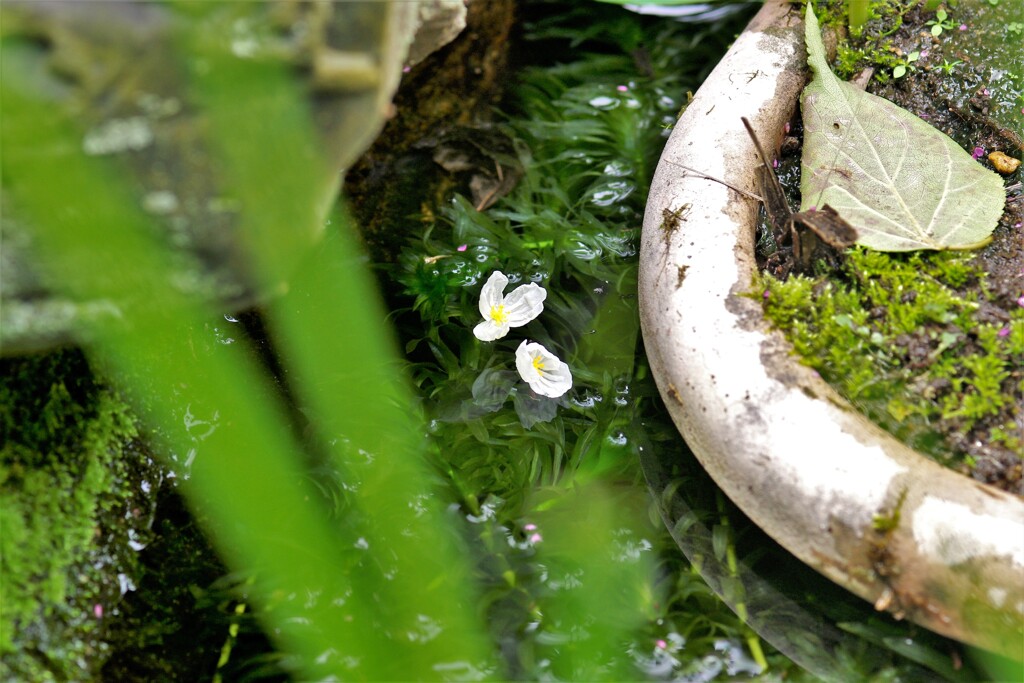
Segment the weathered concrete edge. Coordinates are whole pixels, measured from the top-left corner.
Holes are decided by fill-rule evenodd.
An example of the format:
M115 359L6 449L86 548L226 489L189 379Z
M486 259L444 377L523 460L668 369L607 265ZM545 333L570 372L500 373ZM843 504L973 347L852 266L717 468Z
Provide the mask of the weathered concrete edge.
M810 370L794 361L790 345L764 322L759 302L749 297L754 269L753 236L757 204L718 183L691 175L672 162L695 168L746 190L755 191L756 153L739 120L747 115L765 144L774 146L806 80L801 21L786 3L768 2L708 78L674 128L653 181L644 222L639 287L642 330L653 373L674 421L700 461L731 499L775 539L809 565L875 605L945 635L1020 659L1024 609L1024 502L932 463L865 420ZM872 518L892 515L899 509L899 524L889 533L876 532ZM673 229L670 213L680 218Z

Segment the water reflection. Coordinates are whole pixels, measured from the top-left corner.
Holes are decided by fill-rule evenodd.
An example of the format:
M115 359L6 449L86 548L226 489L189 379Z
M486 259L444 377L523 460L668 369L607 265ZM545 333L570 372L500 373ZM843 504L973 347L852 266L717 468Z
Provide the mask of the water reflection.
M606 164L603 170L603 173L608 176L618 177L629 176L635 172L631 165L623 160L617 159Z
M635 646L629 651L638 668L651 678L657 680L669 680L690 683L708 683L720 678L723 673L735 681L736 676L758 676L763 670L747 654L739 642L728 639L716 639L713 644L714 652L698 657L686 656L687 639L673 631L654 641L654 646L642 651Z
M608 207L622 202L634 192L636 188L634 184L630 182L622 180L614 180L606 183L591 195L591 202L595 205L601 207Z
M578 394L574 395L571 399L571 402L577 407L585 409L589 409L593 408L603 400L603 396L599 393L587 389Z
M588 100L590 105L600 110L607 111L617 108L620 104L620 99L601 95Z

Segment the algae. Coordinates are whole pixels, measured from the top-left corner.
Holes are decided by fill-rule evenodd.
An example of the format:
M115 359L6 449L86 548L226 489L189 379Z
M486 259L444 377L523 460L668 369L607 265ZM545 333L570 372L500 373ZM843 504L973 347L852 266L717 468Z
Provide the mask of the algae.
M1024 389L1024 374L1018 361L1024 354L1024 308L1004 309L986 273L967 254L915 254L906 258L858 248L848 251L838 271L826 277L795 276L784 282L762 275L758 283L768 319L785 331L800 356L869 417L912 446L947 465L974 472L979 459L1000 461L1007 465L1003 476L975 475L1008 490L1021 492L1020 457L1022 430L1017 413Z
M132 585L136 573L134 553L128 544L144 542L148 520L146 501L137 484L145 476L145 459L137 450L137 428L129 408L116 394L95 380L81 352L63 350L51 354L1 361L0 370L4 379L0 389L0 523L0 582L4 607L0 616L0 678L7 680L79 680L91 677L107 651L104 635L106 624L125 590Z

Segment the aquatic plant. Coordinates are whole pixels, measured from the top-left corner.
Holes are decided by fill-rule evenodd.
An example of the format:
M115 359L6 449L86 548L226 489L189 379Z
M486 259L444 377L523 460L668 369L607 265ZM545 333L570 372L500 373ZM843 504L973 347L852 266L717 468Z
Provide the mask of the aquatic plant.
M513 672L525 667L531 677L545 675L536 662L549 661L575 679L603 675L582 659L567 671L556 657L566 636L555 621L544 619L561 582L536 581L551 538L547 519L571 491L616 491L621 526L605 542L628 551L629 562L652 562L652 552L666 543L661 533L631 516L646 507L636 498L620 498L636 485L636 449L650 437L639 423L654 391L641 356L637 358L638 326L635 293L636 238L647 185L665 136L681 104L670 93L682 91L678 75L692 68L678 28L637 29L638 21L615 26L592 21L579 25L588 38L576 60L522 73L508 124L525 173L517 188L485 212L457 195L403 251L395 276L407 291L407 307L396 315L431 422L439 466L452 481L477 532L495 637L515 640L508 652ZM630 591L639 590L644 618L623 624L620 637L633 656L588 636L574 646L594 648L594 661L610 662L623 676L637 665L685 670L711 650L715 637L748 639L749 635L726 610L711 624L672 593L699 594L697 577L686 571L675 587L639 575ZM526 323L520 336L535 342L498 340L484 345L466 332L477 318L477 296L497 268L512 282L545 286L544 314ZM532 373L533 361L524 351L552 349L572 368L572 391L557 400L536 396L516 383L511 358L524 378ZM533 41L572 39L574 9L569 16L537 21L529 31ZM637 73L637 58L654 66L648 74ZM668 644L681 633L688 635L670 650ZM510 548L494 538L516 539ZM695 36L684 42L691 48L699 43Z
M607 250L631 256L633 228L605 229L596 214L635 216L643 200L636 194L628 214L620 209L637 187L621 176L594 177L590 160L565 160L572 188L588 192L586 203L564 191L543 168L535 168L523 198L543 200L527 220L529 236L503 241L501 256L541 255L562 282L551 308L552 333L531 322L530 340L572 355L587 383L607 393L585 391L566 404L575 416L525 427L507 410L495 424L510 431L505 473L494 460L478 464L490 477L486 486L469 486L474 468L459 458L494 440L476 427L428 444L421 433L437 433L443 421L425 422L408 386L344 210L325 212L324 189L314 178L320 155L307 110L288 72L273 62L236 60L217 36L199 32L181 39L189 70L189 100L208 114L224 184L249 239L244 248L254 277L271 282L289 281L289 291L266 308L269 337L286 368L288 404L245 338L210 338L209 321L223 318L168 285L171 270L117 160L83 154L75 114L53 106L5 67L3 109L4 178L18 207L37 229L41 264L68 297L108 299L120 308L124 324L81 329L92 359L136 408L146 437L179 475L179 489L237 576L238 608L256 615L281 651L280 666L300 677L428 678L442 676L490 676L547 670L562 677L629 677L635 662L623 656L623 635L642 625L657 601L643 495L599 474L626 471L635 480L629 440L631 388L636 332L630 270L601 264ZM604 61L617 80L575 89L564 102L581 107L576 125L605 137L605 121L616 122L616 137L594 140L606 167L626 154L641 179L649 175L661 129L633 110L633 95L597 110L588 100L622 93L635 69L623 54ZM428 345L455 374L463 390L485 375L474 359L489 358L470 331L476 321L467 298L424 298L424 310L458 309L452 326L428 332ZM293 247L287 236L297 225L310 230L328 226L323 245L302 257L298 272L279 272L279 254ZM450 215L475 237L470 255L486 254L488 220L458 199ZM443 509L453 497L461 503L489 554L467 552L461 531L466 522ZM543 637L523 642L505 662L493 644L520 637L543 615ZM535 131L533 150L557 148L555 121L547 120ZM646 107L658 106L668 122L680 103L640 89ZM493 636L480 622L477 603L501 605ZM523 391L515 394L524 414L543 410ZM433 370L421 363L413 368L421 388ZM742 630L724 607L704 609ZM235 628L226 632L223 657L231 657ZM457 356L443 352L453 338L466 345ZM534 81L562 90L561 75ZM61 206L51 200L54 185L62 187ZM503 220L527 204L509 203ZM596 111L604 120L599 127L585 120ZM38 154L39 149L62 149L60 157ZM686 645L706 653L696 635ZM601 333L575 338L588 325ZM586 230L562 228L578 219ZM203 438L188 432L199 423Z

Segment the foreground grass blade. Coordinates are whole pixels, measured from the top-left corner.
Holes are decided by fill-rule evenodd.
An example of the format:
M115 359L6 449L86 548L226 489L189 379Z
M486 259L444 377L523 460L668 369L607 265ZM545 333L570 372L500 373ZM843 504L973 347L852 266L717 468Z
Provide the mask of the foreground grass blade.
M122 309L125 325L87 330L97 355L145 410L154 432L166 435L165 452L185 452L191 445L179 439L171 416L181 400L174 392L196 397L223 413L219 426L207 438L181 488L231 565L255 575L252 597L268 630L305 676L386 678L401 670L403 677L439 677L423 657L424 645L394 623L397 632L378 628L382 603L404 606L406 614L421 606L414 598L418 587L428 598L450 646L439 650L450 661L481 662L487 650L475 631L464 629L466 602L457 598L460 586L438 600L437 572L420 573L404 547L373 549L383 557L400 554L408 570L396 587L344 573L353 546L360 541L357 530L328 523L329 513L303 479L302 455L264 377L242 350L212 355L192 351L192 335L211 314L167 286L171 270L160 247L148 238L149 226L125 180L108 164L80 153L81 131L48 103L17 87L18 79L5 73L3 99L4 180L17 205L35 225L43 263L66 294L76 299L109 299ZM387 500L406 504L374 519L384 541L401 538L410 503L426 495L426 484L406 465L390 467L412 455L406 439L403 453L378 451L384 471L399 478L377 477L375 488L395 491ZM268 131L282 134L281 149L314 150L310 142L288 147L309 133L309 124L287 106L300 100L283 73L262 67L243 76L274 92L278 109L267 113ZM390 394L350 386L346 417L351 424L378 425L387 422L391 434L415 435L416 418ZM314 155L294 156L274 173L296 180L287 191L301 190L283 207L268 201L245 208L267 209L276 221L311 221L325 188L305 185L302 164L316 163ZM354 376L370 365L383 388L403 383L380 339L381 318L365 332L367 344L377 345L371 357L320 350L340 357L331 367ZM380 312L377 305L366 305L366 288L346 292L332 304L366 322ZM431 565L448 562L452 582L465 573L452 566L456 559L440 541L431 550ZM265 254L275 243L262 234L253 244ZM232 82L228 96L245 97L245 82ZM440 525L439 512L431 509L420 526ZM348 435L357 451L367 430ZM301 332L315 336L326 332L308 324ZM277 126L299 123L293 137ZM371 513L382 500L368 498L365 506ZM317 366L316 358L297 361L299 367ZM293 216L288 207L308 207ZM420 539L421 546L437 538ZM274 163L272 156L257 163ZM392 446L375 442L371 448Z
M366 520L363 524L344 522L351 532L350 544L366 546L373 559L351 567L350 580L375 597L375 622L363 625L370 633L392 632L392 645L372 652L380 657L374 669L384 678L430 677L432 672L488 667L488 655L474 611L466 561L457 554L451 526L432 496L420 414L414 409L411 389L397 362L396 345L385 322L386 314L354 242L354 232L343 213L334 214L332 235L303 259L296 273L280 272L293 230L305 231L324 222L323 208L336 189L317 180L333 175L323 173L303 98L285 74L268 67L235 59L214 47L202 50L208 67L194 77L199 98L209 114L233 194L246 208L244 234L253 237L250 248L262 276L288 282L288 293L269 307L271 330L289 364L301 408L307 411L322 443L342 444L329 450L350 494L345 515ZM250 114L254 102L260 102L260 116Z

